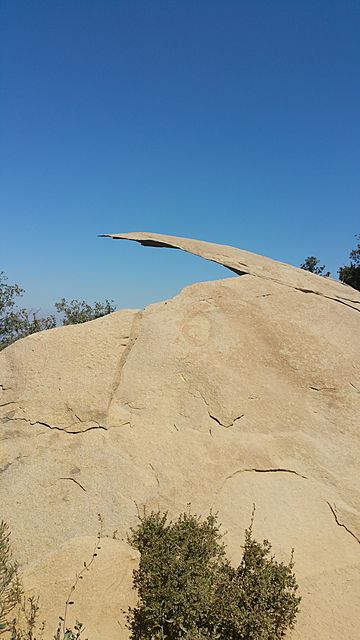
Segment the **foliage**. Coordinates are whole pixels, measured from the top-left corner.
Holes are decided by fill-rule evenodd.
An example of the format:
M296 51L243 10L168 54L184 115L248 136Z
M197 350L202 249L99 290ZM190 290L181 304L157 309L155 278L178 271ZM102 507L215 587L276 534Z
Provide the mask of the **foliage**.
M227 564L224 573L225 578L221 581L218 589L217 616L223 618L221 626L222 637L231 640L272 640L285 637L287 629L293 628L301 599L296 596L297 585L294 573L293 551L288 564L277 562L271 552L271 544L265 539L261 544L252 538L252 526L245 531L245 540L243 557L239 567L234 568Z
M24 294L24 290L17 284L8 284L7 279L4 272L0 272L0 351L17 340L37 332L53 328L56 326L56 319L54 315L50 315L45 317L38 317L37 313L26 309L16 307L16 298L20 297ZM81 323L101 317L115 311L115 307L113 301L95 302L93 306L83 301L73 300L69 302L63 297L59 302L55 303L55 307L58 312L62 314L62 323L65 325Z
M18 284L12 285L7 284L7 278L4 273L5 272L0 272L0 323L4 315L10 311L15 305L14 298L23 295L24 291Z
M18 573L18 568L17 564L13 559L10 544L10 535L8 526L3 520L0 523L0 636L7 626L6 621L8 616L20 602L22 594L22 588Z
M46 317L37 317L36 313L23 308L7 314L1 327L0 342L0 350L11 344L17 340L38 332L56 327L56 321L55 316L51 315Z
M32 596L26 599L21 600L18 613L24 619L21 626L17 618L13 619L8 626L8 631L11 635L11 640L36 640L35 632L39 608L39 597ZM41 638L46 624L43 622L40 628L40 635L39 639Z
M318 266L320 261L314 256L308 256L304 262L304 263L300 265L300 268L304 270L309 271L312 273L326 277L330 277L330 272L328 271L325 272L325 265L319 266Z
M78 324L99 318L115 311L114 301L105 300L105 302L95 302L93 306L89 305L85 300L80 301L76 300L68 301L63 297L60 301L55 303L55 307L58 312L63 314L63 325Z
M349 256L350 264L339 268L338 272L340 281L341 281L360 291L360 233L356 237L358 241L357 247L351 251Z
M140 567L133 572L133 585L139 594L136 607L128 609L127 620L132 640L164 639L175 640L179 639L274 640L284 637L286 631L294 626L300 600L296 595L297 588L292 555L289 564L278 563L271 554L270 542L257 543L252 536L252 523L246 531L243 557L239 566L235 569L225 557L225 549L216 516L211 514L204 520L185 512L174 522L167 522L167 513L152 512L139 517L139 526L129 534L129 543L140 552Z
M55 327L56 323L55 317L52 315L42 318L38 318L36 313L23 308L17 309L16 307L15 298L23 295L24 291L18 284L11 285L7 283L7 278L3 272L0 272L0 350L7 346L18 339L43 330Z
M43 640L45 628L45 622L38 626L39 597L30 596L27 600L21 601L20 605L18 618L14 618L10 623L4 626L4 632L7 631L11 640ZM76 621L73 628L63 626L64 619L61 617L58 627L52 640L79 640L84 628L81 622Z

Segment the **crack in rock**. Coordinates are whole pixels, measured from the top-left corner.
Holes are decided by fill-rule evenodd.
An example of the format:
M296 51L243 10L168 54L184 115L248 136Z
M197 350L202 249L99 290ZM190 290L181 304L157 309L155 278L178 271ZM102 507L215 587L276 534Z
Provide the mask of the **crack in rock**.
M153 465L150 462L149 465L153 472L157 483L158 487L160 487L160 483L159 479L158 474L155 469Z
M308 477L292 469L282 468L261 468L254 467L250 468L240 469L234 471L234 472L225 477L219 488L215 493L215 498L224 487L227 481L240 474L245 473L287 473L292 474L303 479L308 480Z
M288 473L293 474L304 479L308 479L308 477L300 473L295 470L284 468L258 468L252 467L254 468L249 468L237 470L225 478L225 482L233 477L238 474L247 472L262 473Z
M34 426L38 425L43 426L51 430L55 430L72 435L76 435L80 434L96 429L101 429L107 431L107 427L104 426L98 423L96 423L96 426L91 426L82 430L78 431L69 431L68 428L55 425L51 425L45 422L37 420L33 421L30 419L22 417L10 417L6 416L0 421L4 422L17 421L22 421ZM97 422L95 420L91 420L91 422Z
M235 423L237 421L244 417L245 414L241 414L226 424L220 420L221 419L214 415L209 411L209 403L206 399L202 392L198 389L195 390L196 394L189 388L188 393L192 396L196 398L201 398L206 406L209 417L222 427L227 428L232 427ZM184 382L188 383L185 377L181 373L180 375ZM209 432L212 436L212 431L210 427Z
M349 301L354 304L360 304L359 302L355 300L345 299L341 298L340 296L336 298L327 295L310 289L306 289L289 285L281 282L278 282L279 283L294 289L303 293L316 295L322 297L331 301L334 301L344 305L351 309L356 310L354 311L360 312L360 308L353 307L352 304L348 304ZM345 300L349 300L346 303Z
M328 505L337 525L343 528L360 544L360 538L357 537L345 524L340 522L338 518L336 510L336 506L333 507L329 501L326 501L327 505Z
M0 386L1 390L5 392L5 391L10 390L11 390L11 387L6 387L2 384L0 382Z
M220 419L213 415L208 411L208 413L209 417L221 426L225 428L227 428L232 427L235 423L237 421L244 417L244 414L242 414L237 417L236 417L228 424L223 423Z
M138 335L139 326L141 322L143 314L143 311L138 311L134 317L129 335L129 339L127 345L124 350L120 356L111 390L107 410L107 414L109 414L109 411L114 398L120 386L122 378L123 371L128 357L137 339Z
M354 388L357 393L360 393L360 389L355 385L351 382L348 384Z
M63 480L69 480L73 482L79 486L85 493L86 491L86 490L82 484L75 479L71 477L61 477L58 479Z

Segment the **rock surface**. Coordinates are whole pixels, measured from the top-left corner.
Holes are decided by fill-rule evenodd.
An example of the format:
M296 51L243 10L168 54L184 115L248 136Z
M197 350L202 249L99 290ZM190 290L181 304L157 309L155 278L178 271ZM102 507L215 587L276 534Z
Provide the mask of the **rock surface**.
M360 608L360 294L350 287L236 248L148 233L113 235L153 246L176 247L222 264L242 276L192 285L170 300L139 310L123 310L86 324L53 329L19 341L0 353L0 514L11 526L16 555L22 564L26 586L42 596L41 619L46 618L50 638L75 575L89 559L97 531L97 512L103 514L106 536L92 569L76 590L72 614L87 625L87 637L114 640L128 637L120 610L132 602L131 575L137 556L126 544L126 531L135 524L138 507L167 509L174 517L191 502L193 512L207 514L210 508L217 510L226 531L229 554L237 562L252 507L256 503L255 536L269 538L279 559L287 560L293 546L302 602L298 623L291 637L296 640L359 640L358 615Z

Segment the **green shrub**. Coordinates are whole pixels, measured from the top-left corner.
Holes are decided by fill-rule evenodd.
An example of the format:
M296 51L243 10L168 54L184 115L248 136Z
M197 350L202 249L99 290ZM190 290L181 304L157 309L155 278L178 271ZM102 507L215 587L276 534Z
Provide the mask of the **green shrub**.
M338 272L340 281L360 291L360 233L356 237L358 241L356 248L351 251L349 256L350 260L350 264L339 268Z
M25 292L18 284L8 284L8 279L4 272L0 271L0 351L17 340L28 336L35 333L56 327L57 323L56 317L53 314L45 317L38 317L38 313L24 308L18 308L16 302L16 298L22 297ZM104 302L97 301L92 306L83 300L77 300L67 301L64 297L61 300L55 303L55 308L61 315L62 324L65 325L82 323L91 320L102 317L115 311L114 301L106 299Z
M56 310L63 315L62 321L63 325L77 324L82 323L102 317L115 311L114 301L105 300L104 302L95 302L93 306L92 306L83 300L77 300L67 301L64 297L61 300L55 303Z
M128 609L127 620L132 640L147 640L165 638L172 640L182 638L190 640L220 639L233 640L276 640L284 637L287 630L293 628L301 599L296 594L297 589L292 554L288 564L278 563L271 554L271 546L268 541L256 542L252 535L253 520L246 531L243 557L239 566L235 569L225 556L225 549L216 516L210 513L205 520L185 512L175 522L168 522L166 513L152 512L139 517L139 526L129 534L129 543L140 552L140 567L133 572L133 585L138 593L137 606Z
M15 341L19 339L43 330L52 328L56 326L56 321L53 315L45 317L37 317L37 313L23 308L17 308L15 299L24 295L24 290L17 284L12 285L7 283L8 280L4 272L0 272L0 351Z

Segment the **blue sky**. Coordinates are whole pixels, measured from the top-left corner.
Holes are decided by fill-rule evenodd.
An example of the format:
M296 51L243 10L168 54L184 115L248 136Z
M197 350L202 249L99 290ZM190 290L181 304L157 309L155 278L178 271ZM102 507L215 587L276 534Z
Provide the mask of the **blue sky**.
M119 307L136 307L173 295L190 282L231 275L220 267L184 254L98 238L98 233L144 230L187 236L236 246L297 265L309 254L317 255L335 275L338 266L346 263L360 226L360 1L281 0L176 0L2 0L0 6L1 93L0 108L1 171L0 212L1 220L0 269L26 289L26 305L47 310L58 298L114 299Z

